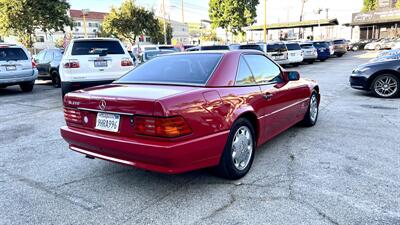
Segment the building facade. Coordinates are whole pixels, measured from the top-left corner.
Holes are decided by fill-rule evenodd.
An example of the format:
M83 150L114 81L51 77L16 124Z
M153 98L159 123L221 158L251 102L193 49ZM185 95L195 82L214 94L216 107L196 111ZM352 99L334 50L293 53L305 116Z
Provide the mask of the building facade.
M374 11L363 13L353 13L351 25L352 29L352 33L355 39L367 40L371 39L390 38L400 37L400 9L396 8L397 0L378 0L378 9Z

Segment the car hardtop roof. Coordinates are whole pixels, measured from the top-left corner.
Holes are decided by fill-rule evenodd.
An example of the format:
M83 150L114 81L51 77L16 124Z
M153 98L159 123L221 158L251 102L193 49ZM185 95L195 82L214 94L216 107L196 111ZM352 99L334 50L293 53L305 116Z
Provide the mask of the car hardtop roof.
M240 49L236 50L216 50L198 51L193 51L179 52L175 52L168 55L180 55L199 54L221 54L225 56L226 55L233 55L237 54L250 53L254 54L254 53L258 54L263 55L263 53L257 50L247 49Z

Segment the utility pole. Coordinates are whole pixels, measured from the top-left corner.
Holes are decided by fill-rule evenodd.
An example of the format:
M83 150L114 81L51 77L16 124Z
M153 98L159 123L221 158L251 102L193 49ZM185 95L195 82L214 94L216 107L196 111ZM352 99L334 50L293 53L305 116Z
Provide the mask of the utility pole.
M89 9L82 9L83 21L84 37L84 38L88 38L87 33L87 27L86 20L86 16L89 12Z
M185 1L181 0L181 7L182 19L182 23L184 23L184 2Z
M303 20L304 8L305 3L309 0L302 0L301 10L300 17L300 22L304 21ZM299 38L305 38L303 37L304 33L304 28L299 28Z
M264 28L263 26L264 34L264 43L268 42L267 41L267 17L266 13L267 11L267 0L264 0Z
M165 6L165 0L163 0L162 3L163 14L164 24L164 28L163 26L164 30L164 44L167 44L167 36L166 29L167 31L166 26L166 21Z

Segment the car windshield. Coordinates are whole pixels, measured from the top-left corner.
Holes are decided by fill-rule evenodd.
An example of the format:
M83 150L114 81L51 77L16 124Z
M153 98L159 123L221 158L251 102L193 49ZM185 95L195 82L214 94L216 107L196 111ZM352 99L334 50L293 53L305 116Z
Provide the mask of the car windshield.
M314 49L313 44L301 44L301 46L300 44L301 48L306 49L313 49L313 47Z
M28 60L28 58L25 52L20 48L0 48L0 61L20 60Z
M189 54L167 55L155 58L147 62L136 68L123 77L116 81L116 83L141 83L164 84L200 85L205 85L221 58L223 54L213 53L211 54Z
M247 49L254 50L263 51L263 50L260 45L243 45L239 46L239 49Z
M314 46L317 48L325 48L329 47L327 42L314 42Z
M286 45L282 43L278 43L274 44L268 44L267 47L267 52L280 52L287 51Z
M147 60L149 60L163 54L173 53L175 51L148 51L150 52L145 52L144 54L144 58Z
M297 50L301 50L301 48L299 44L295 43L289 43L287 44L286 45L288 50L291 51Z
M110 54L124 54L124 51L121 45L118 41L112 41L96 40L93 40L89 41L75 41L73 45L71 54L74 55L98 55L103 53Z
M229 47L224 45L215 45L213 46L203 46L202 45L201 50L229 50Z
M345 44L345 41L343 40L336 40L335 39L334 44Z

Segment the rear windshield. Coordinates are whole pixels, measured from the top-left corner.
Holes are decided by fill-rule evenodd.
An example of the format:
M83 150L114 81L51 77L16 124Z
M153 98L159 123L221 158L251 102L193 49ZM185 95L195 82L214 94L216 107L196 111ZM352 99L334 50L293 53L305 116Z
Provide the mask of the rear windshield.
M306 49L310 49L314 48L313 45L314 44L301 44L301 46L300 44L301 48Z
M217 45L213 46L203 46L202 45L201 50L229 50L229 47L228 46L220 45Z
M262 46L256 45L243 45L239 46L239 49L246 49L255 50L262 51L264 50L260 47Z
M294 50L301 50L301 48L299 44L295 43L289 43L285 45L287 46L287 48L289 51Z
M317 48L319 48L323 47L328 48L329 46L327 42L314 42L314 46Z
M149 61L136 68L123 77L116 81L116 83L143 83L162 84L205 85L221 58L222 54L215 54L190 54L170 55L160 56Z
M334 44L345 44L345 41L343 40L334 40Z
M276 44L268 44L267 47L267 52L282 52L287 51L287 49L285 44L278 43Z
M108 54L124 54L124 51L121 45L118 41L75 41L73 46L72 49L72 55L98 55L104 52Z
M18 48L0 48L0 61L18 60L28 60L28 58L26 54L23 50L24 49Z

